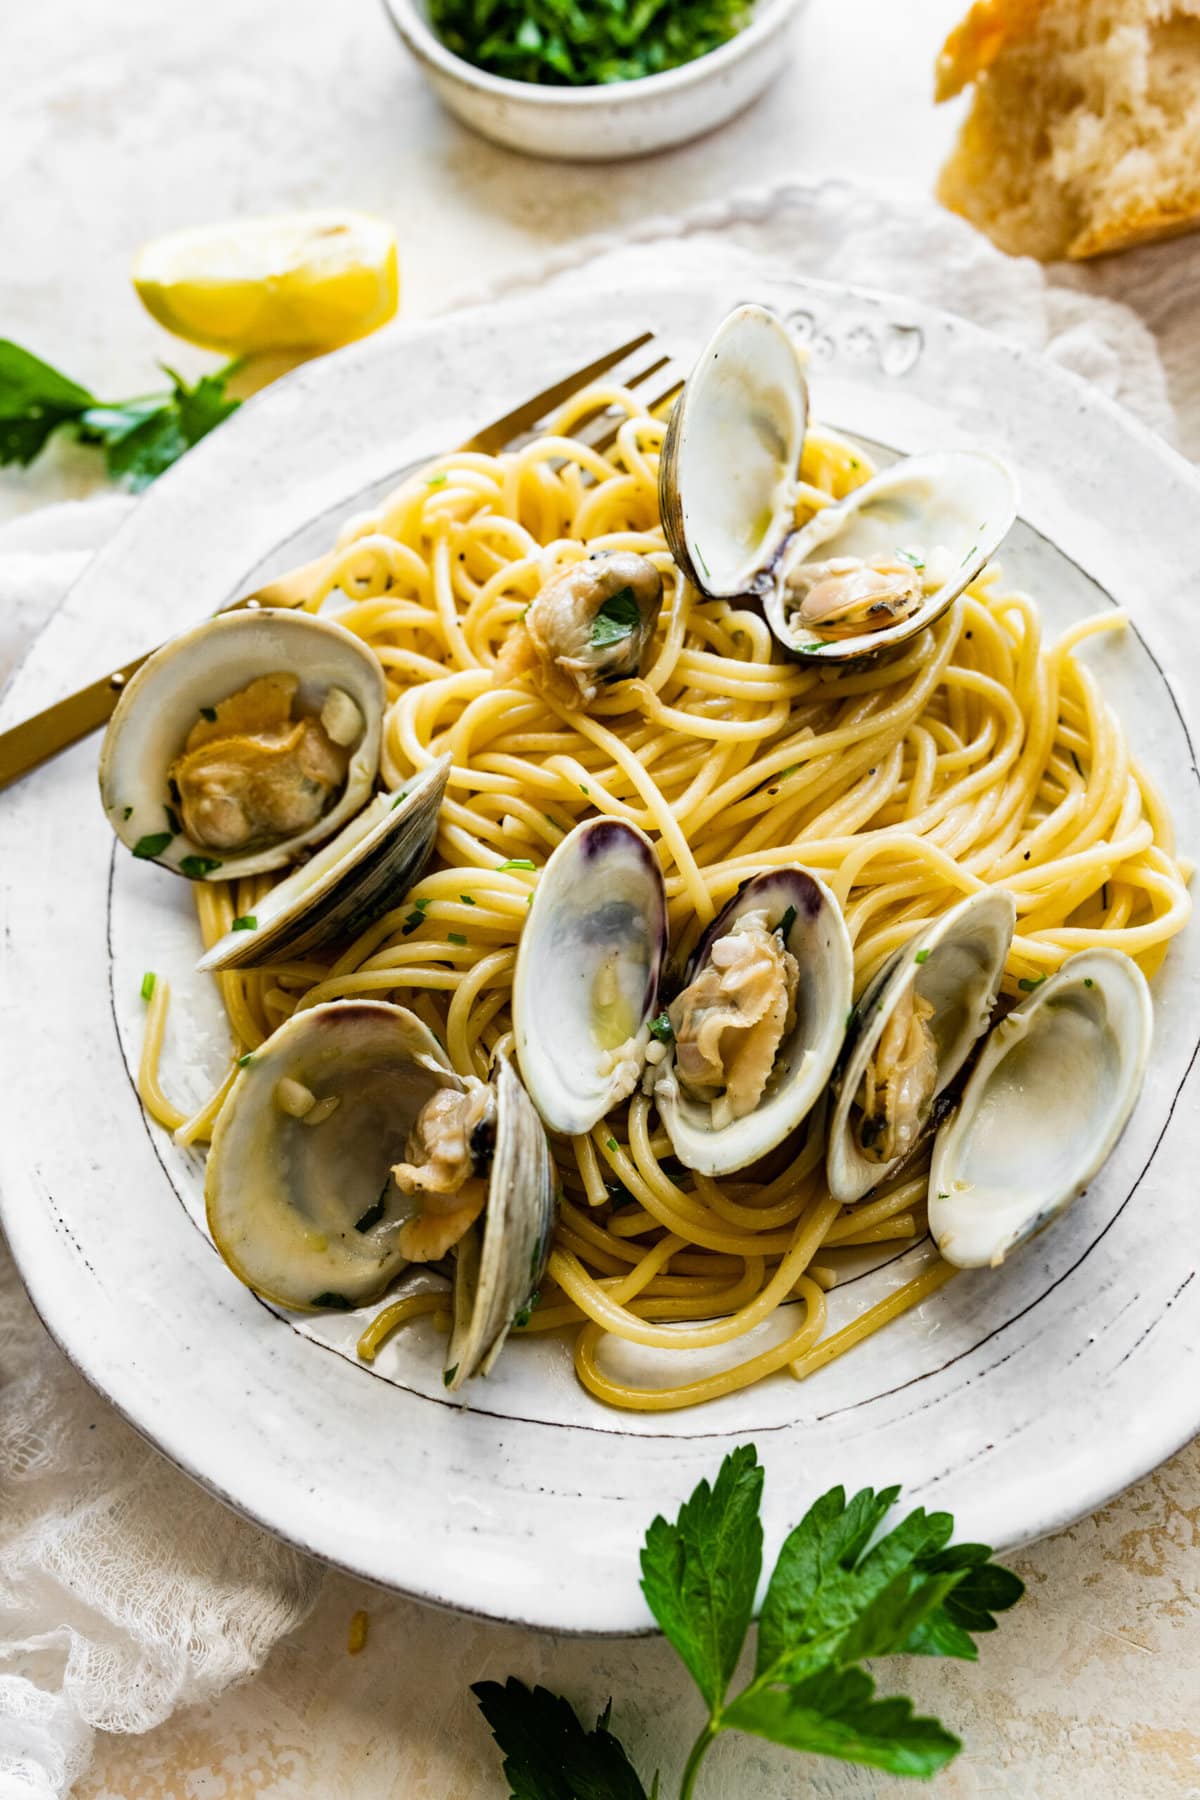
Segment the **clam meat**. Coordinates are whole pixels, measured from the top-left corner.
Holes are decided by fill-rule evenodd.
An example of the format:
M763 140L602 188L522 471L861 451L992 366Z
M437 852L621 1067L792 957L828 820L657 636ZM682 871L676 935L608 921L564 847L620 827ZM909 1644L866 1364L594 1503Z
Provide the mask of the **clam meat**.
M746 882L703 935L690 962L684 987L666 1010L671 1028L665 1053L648 1071L660 1115L677 1156L686 1166L709 1176L740 1170L775 1148L803 1121L823 1094L841 1044L851 995L852 954L840 907L826 886L803 868L789 868L760 874Z
M305 613L263 608L221 615L171 641L149 658L128 684L107 728L100 760L101 797L112 827L134 853L191 878L231 878L283 867L329 837L364 806L376 782L386 690L382 669L370 649L341 625Z
M542 588L506 641L497 669L497 679L505 683L530 674L568 708L579 709L593 703L603 686L639 675L657 623L663 596L662 578L653 562L640 554L619 552L596 552L559 570Z
M1007 891L996 888L975 892L922 929L888 961L855 1006L833 1081L834 1102L827 1143L827 1176L830 1194L845 1205L860 1200L900 1166L925 1136L937 1098L960 1071L978 1037L987 1029L1001 981L1015 923L1015 902Z

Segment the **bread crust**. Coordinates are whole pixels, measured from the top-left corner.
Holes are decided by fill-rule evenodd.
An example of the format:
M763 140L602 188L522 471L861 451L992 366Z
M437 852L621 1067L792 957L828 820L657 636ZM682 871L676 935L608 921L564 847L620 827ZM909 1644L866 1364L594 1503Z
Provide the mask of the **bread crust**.
M1042 0L976 0L967 15L948 35L937 60L935 75L935 103L953 98L991 66L999 52L1009 43L1028 35L1041 8Z
M1072 260L1083 260L1183 234L1200 227L1200 194L1190 206L1169 206L1154 208L1130 209L1119 219L1102 226L1092 227L1080 234L1068 247L1067 256Z

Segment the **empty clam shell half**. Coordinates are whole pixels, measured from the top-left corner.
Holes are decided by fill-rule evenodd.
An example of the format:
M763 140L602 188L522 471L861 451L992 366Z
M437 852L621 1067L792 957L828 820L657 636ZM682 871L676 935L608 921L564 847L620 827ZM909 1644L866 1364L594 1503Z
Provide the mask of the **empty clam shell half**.
M744 594L776 556L794 522L798 471L807 421L807 389L803 363L792 335L775 315L760 306L743 305L727 316L699 356L672 413L660 463L659 492L663 527L676 562L700 592L716 598Z
M380 793L327 844L285 878L258 903L252 917L244 918L209 949L196 966L203 971L256 967L285 958L303 958L333 943L350 941L390 908L398 905L419 876L435 843L440 808L452 760L446 755L411 777L398 793Z
M331 620L277 608L223 614L169 642L148 659L126 687L106 731L98 766L103 807L116 834L136 854L189 878L229 879L283 867L331 836L360 810L372 793L378 769L386 686L378 659L356 636Z
M523 1080L546 1125L570 1136L584 1133L633 1090L640 1078L667 940L666 896L661 870L650 840L633 826L609 819L594 819L577 826L556 849L540 874L518 948L513 995L513 1020L517 1056Z
M701 938L687 970L687 986L669 1009L675 1036L655 1076L654 1099L676 1155L686 1167L712 1177L745 1168L780 1144L804 1120L824 1092L843 1039L852 990L852 952L840 906L826 885L802 868L766 872L746 882ZM749 1078L739 1102L733 1099L744 1075Z
M775 637L790 653L837 662L856 659L902 644L939 618L993 557L1012 525L1016 510L1016 486L1006 466L993 456L979 451L953 450L904 458L851 493L845 500L820 512L789 541L764 599L764 613Z
M936 1099L962 1067L975 1041L987 1028L999 988L1014 928L1015 904L1007 890L989 889L974 893L917 933L883 968L855 1006L834 1083L835 1103L829 1127L826 1166L830 1194L845 1205L859 1200L902 1164L924 1136Z
M1044 1228L1085 1189L1114 1149L1132 1111L1143 1082L1152 1034L1152 1006L1147 982L1135 963L1119 951L1099 948L1074 955L996 1026L967 1082L958 1110L937 1134L930 1177L929 1227L944 1259L963 1268L1000 1265L1010 1251Z
M549 1255L554 1219L557 1179L544 1128L512 1065L502 1056L492 1078L495 1101L495 1139L489 1178L488 1201L481 1221L457 1247L454 1294L454 1327L447 1353L446 1384L453 1391L474 1373L488 1373L501 1351L515 1317L539 1284Z

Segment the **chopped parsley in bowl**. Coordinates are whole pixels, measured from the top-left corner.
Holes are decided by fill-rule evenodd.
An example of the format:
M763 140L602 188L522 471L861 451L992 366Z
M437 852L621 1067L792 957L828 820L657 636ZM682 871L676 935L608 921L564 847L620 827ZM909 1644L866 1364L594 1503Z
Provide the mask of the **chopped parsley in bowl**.
M750 21L751 0L429 0L428 15L434 31L450 51L478 68L510 80L565 87L611 84L662 73L689 63L730 41Z

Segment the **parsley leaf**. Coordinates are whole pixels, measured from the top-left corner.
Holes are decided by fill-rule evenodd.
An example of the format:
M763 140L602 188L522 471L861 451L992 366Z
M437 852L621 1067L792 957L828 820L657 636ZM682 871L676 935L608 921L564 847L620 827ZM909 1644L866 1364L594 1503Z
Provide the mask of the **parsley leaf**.
M531 1689L512 1676L504 1685L484 1680L471 1688L504 1756L504 1768L513 1800L647 1800L646 1791L617 1739L608 1732L608 1708L591 1731L587 1731L568 1702L539 1685Z
M675 1034L668 1012L664 1010L649 1022L649 1029L651 1036L660 1042L666 1044L673 1042Z
M169 392L108 403L10 340L0 339L0 463L30 464L58 428L70 428L81 442L103 448L109 474L138 492L238 407L239 402L226 396L226 384L237 364L203 376L192 387L170 368L165 371L173 384Z
M641 616L632 588L626 586L603 602L593 617L589 642L593 648L607 648L624 641L639 629Z
M937 1720L914 1715L910 1700L903 1698L873 1699L874 1683L865 1670L829 1668L790 1688L759 1690L738 1698L723 1716L726 1724L797 1750L852 1761L907 1776L930 1776L950 1761L962 1746Z
M658 1515L648 1530L641 1556L642 1590L656 1620L688 1668L713 1713L719 1709L739 1658L750 1622L762 1561L762 1529L758 1514L764 1477L753 1446L739 1446L725 1460L713 1488L702 1480L673 1523Z
M9 339L0 339L0 465L14 463L29 465L41 451L50 435L61 425L77 420L85 410L96 403L95 395Z
M642 1554L642 1588L651 1611L697 1683L710 1712L684 1768L679 1800L693 1800L699 1767L718 1734L733 1728L793 1749L859 1763L903 1776L929 1777L957 1755L961 1743L938 1720L917 1715L906 1697L878 1698L864 1660L895 1653L977 1657L972 1634L996 1629L995 1614L1016 1604L1024 1589L1017 1576L993 1563L984 1544L951 1544L951 1515L917 1508L880 1536L900 1489L863 1489L848 1500L839 1486L817 1500L782 1545L762 1606L753 1677L731 1701L725 1698L749 1628L761 1564L763 1537L759 1516L763 1477L754 1446L745 1444L727 1456L713 1485L703 1480L672 1523L660 1516L650 1525ZM589 1734L566 1701L511 1679L504 1687L484 1682L473 1689L503 1752L513 1800L648 1800L620 1745L608 1734L608 1710Z

